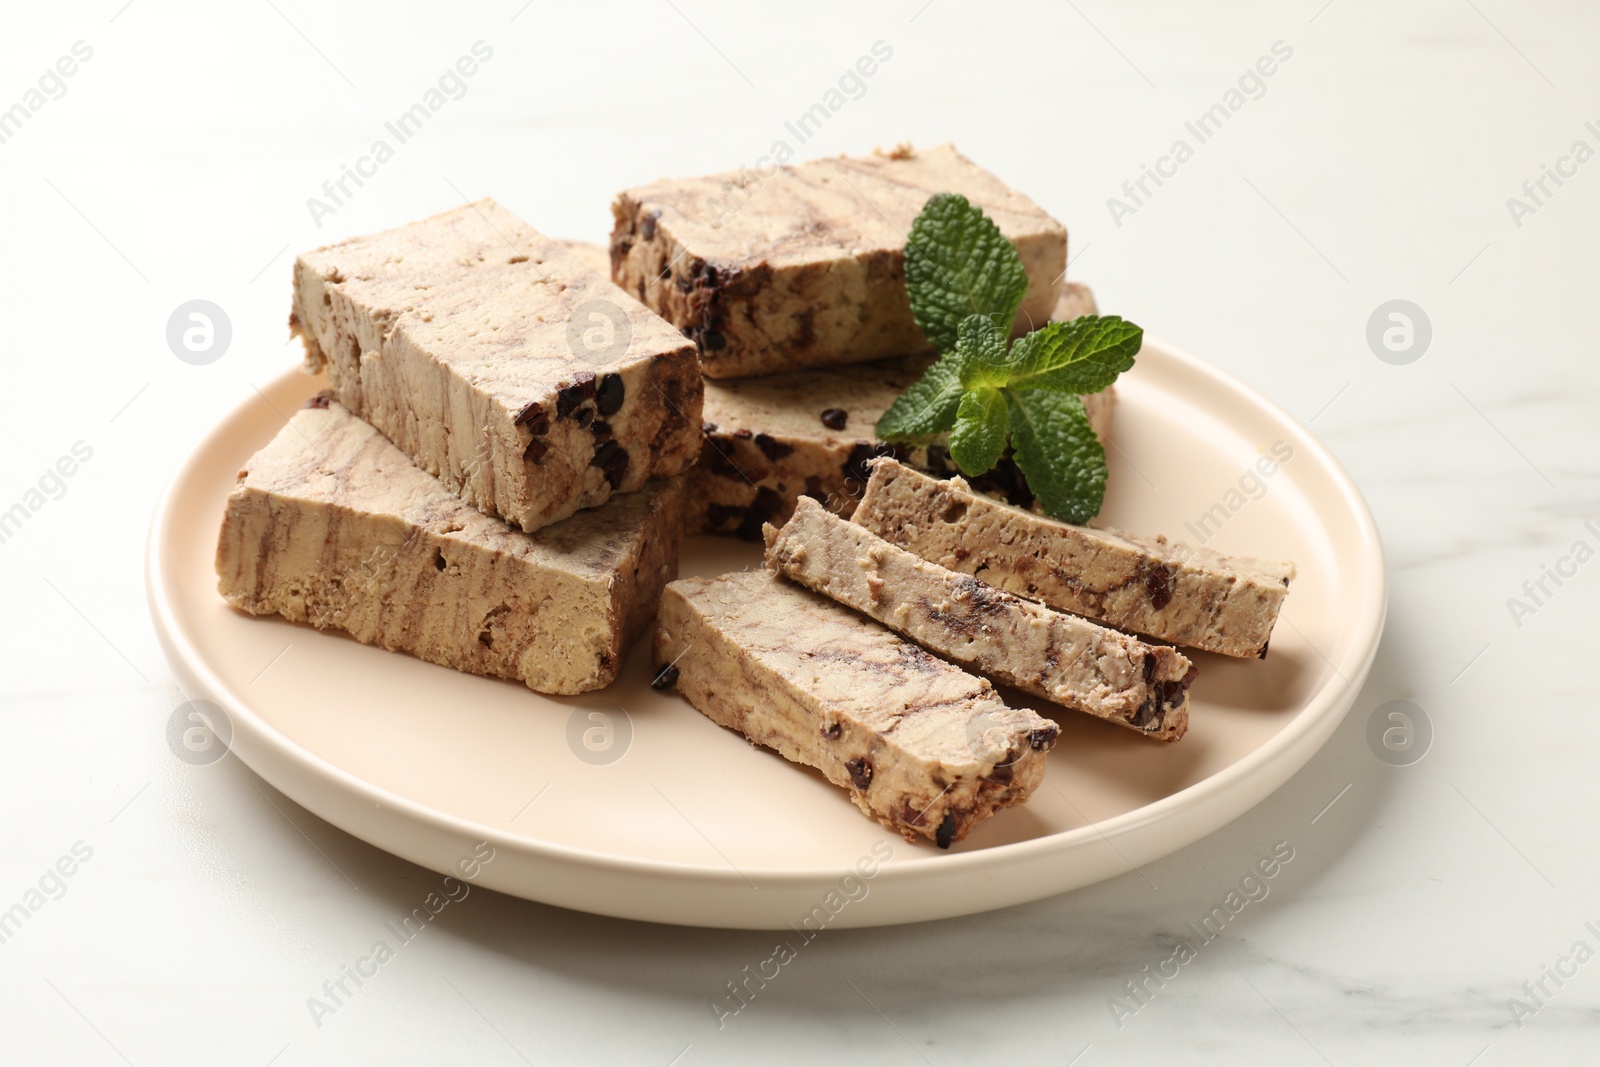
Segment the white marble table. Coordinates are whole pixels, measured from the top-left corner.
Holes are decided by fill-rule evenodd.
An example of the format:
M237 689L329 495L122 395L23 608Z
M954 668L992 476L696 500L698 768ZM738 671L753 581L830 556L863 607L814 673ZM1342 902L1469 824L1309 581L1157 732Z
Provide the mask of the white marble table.
M1600 584L1600 426L1593 320L1600 170L1600 81L1591 59L1600 13L1576 2L1127 4L811 3L783 15L720 0L571 5L506 0L448 16L424 4L102 2L9 7L0 39L0 110L17 104L0 147L0 276L9 326L0 509L25 508L1 544L0 908L25 907L0 947L0 1061L141 1064L931 1062L1590 1063L1600 1008L1600 870L1592 818L1600 799L1600 690L1587 678ZM1031 906L937 925L826 934L720 1029L711 1005L744 968L771 955L773 935L660 928L588 917L482 892L453 910L321 1019L307 1004L438 881L301 811L233 760L198 769L173 758L162 729L180 699L145 616L141 554L151 503L173 468L219 415L297 357L283 330L291 251L492 194L549 232L601 239L611 191L637 181L754 163L879 40L893 52L801 147L801 156L950 138L1069 223L1076 276L1094 283L1103 304L1225 367L1310 422L1362 485L1384 533L1393 571L1389 631L1352 715L1305 771L1237 823L1139 873ZM1157 984L1174 942L1281 841L1294 855L1261 898ZM229 351L205 367L178 361L165 340L168 315L192 298L216 302L233 325ZM1435 736L1421 762L1392 767L1367 745L1368 718L1398 698L1423 708ZM1432 343L1411 363L1380 361L1366 340L1373 310L1399 298L1425 310ZM368 158L374 142L480 40L492 52L388 158Z

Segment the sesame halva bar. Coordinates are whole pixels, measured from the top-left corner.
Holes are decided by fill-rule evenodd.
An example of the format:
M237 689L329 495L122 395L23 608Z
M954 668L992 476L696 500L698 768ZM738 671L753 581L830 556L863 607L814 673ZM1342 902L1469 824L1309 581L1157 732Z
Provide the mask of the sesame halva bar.
M1262 657L1295 571L1294 564L1227 555L1158 537L1146 537L1065 523L976 494L961 478L934 479L887 458L874 461L865 494L852 519L895 545L946 568L975 576L997 588L1146 637L1236 657Z
M789 759L819 769L829 781L844 788L863 813L912 840L924 838L946 848L1001 809L1025 801L1043 778L1046 755L1059 734L1059 726L1029 710L1005 706L990 684L834 602L759 569L708 579L681 579L664 591L654 645L658 687L673 686L708 718Z
M291 329L304 340L308 369L325 371L341 403L375 426L417 463L480 510L531 531L690 467L699 456L702 382L693 345L568 247L541 234L489 199L388 231L305 252L296 263Z
M1057 283L1066 270L1066 229L1031 199L1010 188L947 144L930 149L822 159L798 164L655 183L624 191L613 201L612 279L695 341L707 378L744 377L926 352L930 345L912 316L905 283L904 248L913 220L936 193L958 193L986 212L1018 252L1030 281L1016 321L1022 330L1046 320L1057 300Z
M655 482L530 534L479 513L422 470L373 428L325 393L295 415L273 440L247 462L228 500L215 554L220 593L239 609L343 631L361 642L476 674L520 680L539 692L573 694L604 687L616 677L627 647L653 618L664 585L676 576L682 478Z
M1164 741L1178 741L1188 729L1189 687L1198 672L1183 654L994 588L973 577L942 568L888 542L859 525L833 515L813 500L801 499L792 518L780 529L767 527L766 563L780 574L865 615L963 667L1057 703Z

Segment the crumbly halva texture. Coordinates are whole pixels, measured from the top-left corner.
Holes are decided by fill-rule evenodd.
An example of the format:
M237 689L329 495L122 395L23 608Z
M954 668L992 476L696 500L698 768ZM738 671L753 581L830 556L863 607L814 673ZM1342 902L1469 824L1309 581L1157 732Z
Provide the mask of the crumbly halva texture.
M1024 329L1047 318L1057 299L1056 286L1066 267L1067 230L1038 205L946 145L927 150L833 158L775 167L769 175L746 171L656 183L622 192L615 200L611 255L613 280L696 340L706 377L727 379L925 352L929 344L913 318L906 293L903 249L911 224L933 194L960 193L988 214L1018 250L1030 282L1016 322Z
M1170 647L1152 644L1076 616L1058 612L927 561L888 542L863 527L832 514L814 501L803 498L782 530L767 526L766 564L780 574L872 618L953 662L1054 702L1168 742L1183 737L1189 718L1188 689L1198 671L1185 656Z
M663 596L653 653L661 675L708 718L795 762L816 767L833 783L846 789L858 809L911 840L926 838L945 848L1002 808L1025 801L1043 778L1046 754L1059 734L1059 726L1029 710L1007 708L988 681L977 678L842 606L758 569L711 579L686 579L670 583Z
M610 267L609 253L606 248L592 242L575 239L555 238L555 243L563 250L575 256L591 269L605 277L609 277Z
M393 230L338 243L298 257L290 328L304 341L308 369L325 372L342 403L374 425L423 468L480 510L532 531L644 485L650 478L676 476L697 461L700 445L702 382L693 345L563 243L545 237L488 199Z
M852 519L895 545L946 568L975 576L992 586L1153 639L1236 657L1263 657L1295 569L1293 564L1230 556L1168 540L1067 524L975 494L962 479L934 480L889 458L875 461L864 496Z
M375 430L325 393L300 412L247 464L228 500L215 555L220 593L237 608L346 632L361 642L472 673L518 680L543 693L573 694L599 689L615 679L627 647L654 617L664 584L676 577L682 478L656 482L529 535L467 506Z
M690 474L685 515L690 531L729 534L758 541L763 523L786 521L802 495L821 501L838 514L850 515L868 480L867 461L886 454L941 477L957 473L944 444L911 447L884 443L873 434L877 422L900 394L923 375L934 357L912 356L875 362L747 379L705 382L704 435L701 464ZM973 488L1024 506L1033 497L1015 463L1007 456L991 472L972 480ZM1062 321L1097 312L1092 294L1085 285L1067 284L1051 318ZM1114 387L1084 398L1090 420L1104 440L1108 435L1114 403Z

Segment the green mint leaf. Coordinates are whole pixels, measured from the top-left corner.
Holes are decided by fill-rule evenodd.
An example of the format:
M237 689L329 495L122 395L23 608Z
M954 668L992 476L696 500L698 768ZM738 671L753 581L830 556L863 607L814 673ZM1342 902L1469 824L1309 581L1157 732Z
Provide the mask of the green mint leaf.
M910 442L934 437L951 430L956 422L958 408L964 392L957 357L952 355L942 357L930 367L921 379L910 386L895 400L876 424L875 433L879 439L892 442Z
M956 344L924 373L924 377L906 389L894 402L877 423L875 433L881 440L905 442L925 440L954 429L964 392L982 386L1004 385L1004 363L1006 356L1006 335L985 316L971 315L961 321Z
M956 347L961 320L973 314L987 315L1008 334L1029 283L1021 258L993 221L960 194L942 193L932 196L914 221L904 250L907 288L914 318L935 350L946 354Z
M1104 450L1077 395L1045 389L1032 389L1007 393L1014 459L1046 514L1074 524L1084 524L1101 511L1107 475Z
M1142 329L1116 316L1088 316L1065 322L1053 322L1018 339L1011 350L1006 384L1015 390L1052 389L1079 395L1098 392L1110 386L1119 374L1131 368L1142 343Z
M998 388L1006 385L1008 376L1007 355L1008 332L995 324L993 320L984 315L974 314L963 319L959 325L954 354L962 386L968 391L979 388Z
M964 474L974 478L992 469L998 461L1005 446L1010 426L1006 399L999 388L981 387L965 394L960 403L956 423L949 440L950 454Z

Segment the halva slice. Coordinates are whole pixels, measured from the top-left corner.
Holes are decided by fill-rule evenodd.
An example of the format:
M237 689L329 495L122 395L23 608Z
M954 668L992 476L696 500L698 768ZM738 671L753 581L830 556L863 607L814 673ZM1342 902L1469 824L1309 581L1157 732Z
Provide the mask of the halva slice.
M518 680L543 693L575 694L604 687L615 678L627 647L654 616L664 584L676 576L682 478L655 482L530 535L474 510L415 465L380 433L325 394L297 413L269 444L249 460L227 502L216 554L220 593L237 608L346 632L361 642L472 673Z
M1079 617L1058 612L927 561L888 542L863 527L832 514L815 501L803 498L782 530L768 526L766 561L776 572L865 615L966 668L1068 707L1165 741L1178 741L1188 728L1188 688L1198 671L1174 648L1149 643Z
M891 459L877 459L854 521L894 544L949 569L976 576L989 585L1138 634L1184 646L1239 657L1262 657L1295 571L1294 564L1231 556L1169 540L1068 524L1010 506L974 492L961 478L932 479Z
M342 403L375 426L418 464L480 510L531 531L690 467L699 456L702 388L694 346L563 243L547 238L487 199L391 231L344 241L298 257L291 328L304 342L309 370L324 370Z
M1067 230L1037 204L946 145L926 150L832 158L683 180L665 180L623 192L614 200L611 251L613 280L696 341L707 378L743 377L925 352L929 344L913 318L906 292L903 251L912 222L935 193L957 193L984 210L1017 249L1030 280L1017 320L1020 329L1046 320L1057 300L1057 283L1066 270Z
M1029 710L1007 708L988 681L973 676L848 609L759 569L708 579L685 579L671 583L664 592L654 646L658 686L672 685L708 718L795 762L813 766L845 790L863 812L909 839L926 838L945 848L1000 809L1026 800L1043 778L1046 754L1059 734L1059 726Z

